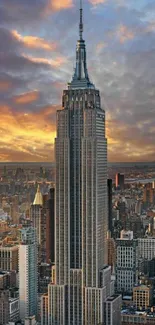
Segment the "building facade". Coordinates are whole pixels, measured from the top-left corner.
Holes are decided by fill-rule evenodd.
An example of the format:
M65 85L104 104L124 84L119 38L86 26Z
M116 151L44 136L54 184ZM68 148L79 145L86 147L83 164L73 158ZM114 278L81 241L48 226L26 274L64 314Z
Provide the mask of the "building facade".
M113 231L113 227L112 216L112 179L108 179L107 181L108 193L108 229L110 232L112 236Z
M153 288L152 286L144 285L140 285L133 288L133 301L136 306L137 309L142 310L146 310L147 308L152 306L153 302Z
M124 188L124 181L125 177L124 179L124 174L117 173L116 176L115 185L116 183L116 188L118 188L119 187L122 191Z
M106 237L108 228L107 185L107 141L105 135L105 111L101 108L100 93L90 81L87 69L85 43L82 36L83 29L82 16L82 7L80 13L79 39L77 43L76 56L76 66L74 75L72 81L68 85L68 89L64 90L62 103L63 109L57 112L57 137L55 142L56 162L56 209L55 228L56 238L55 242L56 246L55 251L55 284L49 285L48 296L48 324L51 325L96 325L104 321L104 303L106 296L106 288L101 285L101 274L104 267L107 263L107 242Z
M1 270L10 271L18 271L18 246L16 245L7 244L3 246L0 246L0 268Z
M55 189L51 187L49 194L45 195L42 195L39 185L38 187L33 204L31 206L31 214L30 212L33 227L36 228L37 232L38 252L38 261L41 263L54 263L55 259L55 254L54 250L55 244L55 235L54 214L54 207L55 193Z
M128 311L130 312L123 312L121 316L121 325L153 325L155 324L155 314L153 313L148 313L148 314L145 312L132 312Z
M19 246L19 292L20 312L20 316L22 320L26 317L33 316L37 316L37 305L38 283L38 272L37 247L36 230L32 227L30 227L21 229L21 243Z
M127 239L129 240L123 239L117 239L116 242L116 247L117 245L116 252L116 288L117 292L132 293L133 286L138 283L138 244L137 240L132 239L134 240Z
M121 307L122 299L121 295L114 295L110 297L109 297L104 304L104 324L109 325L121 325Z
M4 325L8 323L9 319L9 290L0 290L0 324Z
M150 260L153 260L151 259L155 258L155 238L149 237L147 238L139 238L138 241L138 252L139 258Z

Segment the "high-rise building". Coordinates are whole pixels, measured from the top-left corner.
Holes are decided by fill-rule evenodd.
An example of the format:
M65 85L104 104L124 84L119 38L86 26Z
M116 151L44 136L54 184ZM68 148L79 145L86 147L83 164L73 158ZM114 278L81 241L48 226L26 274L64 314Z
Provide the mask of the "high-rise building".
M42 294L41 301L41 324L43 325L47 325L48 323L48 294L44 294L43 296Z
M0 290L0 324L4 325L8 323L9 319L9 290Z
M54 203L55 189L53 188L50 189L49 195L42 195L39 185L38 187L33 204L31 206L31 214L30 212L33 227L36 228L37 232L38 250L38 259L40 263L54 263L55 259L54 254L55 241L54 243L55 236L54 231L55 233L54 218Z
M107 325L121 325L121 307L122 299L121 295L113 295L106 300L104 304L104 324Z
M20 316L23 321L26 317L35 316L37 315L37 305L38 283L38 277L37 250L36 229L32 227L27 227L29 228L24 228L20 230L21 243L19 246L19 290L20 312Z
M109 233L108 234L107 238L108 248L108 265L111 266L111 272L113 273L115 269L116 259L116 244L114 239L112 238L111 237Z
M124 174L117 173L116 175L116 179L115 184L116 184L116 188L118 188L119 187L122 191L124 188Z
M149 237L147 238L139 238L138 241L138 254L139 258L143 259L152 260L154 257L155 259L155 238Z
M108 229L111 233L111 235L113 231L112 218L112 179L108 179L107 183L108 187Z
M83 36L82 8L80 8L80 18L79 39L77 43L76 54L76 66L72 81L68 85L68 89L63 91L62 110L57 111L57 136L55 144L56 152L56 209L55 230L56 238L55 242L56 246L55 255L55 284L49 286L48 294L49 296L48 324L51 325L59 324L64 325L96 325L104 321L104 303L106 296L106 287L102 287L101 280L102 269L107 265L107 237L108 223L107 190L107 141L105 135L105 111L101 108L100 93L91 82L88 75L87 67L85 42Z
M155 190L152 183L149 183L145 185L143 196L143 201L145 205L145 206L149 206L155 203Z
M5 289L13 287L17 286L16 285L16 271L9 271L11 272L5 271L0 271L0 289Z
M138 241L133 239L117 239L116 242L117 249L116 250L116 288L117 292L122 293L120 292L128 293L132 293L133 286L138 283Z
M7 244L3 246L0 246L0 268L1 270L10 271L18 271L18 247L17 245Z

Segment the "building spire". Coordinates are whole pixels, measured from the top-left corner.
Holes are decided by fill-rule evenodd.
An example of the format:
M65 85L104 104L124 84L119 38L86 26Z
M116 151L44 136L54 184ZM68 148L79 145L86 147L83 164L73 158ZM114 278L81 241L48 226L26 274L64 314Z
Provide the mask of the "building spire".
M85 42L83 39L83 15L82 0L80 0L80 12L79 31L79 40L77 41L76 52L76 65L71 83L68 84L68 87L73 89L80 88L78 89L85 88L83 89L90 88L94 88L94 85L90 82L88 74L87 68L86 51Z
M82 0L80 0L80 19L79 28L79 32L80 40L84 39L82 38L83 28L83 11L82 4Z
M34 205L38 205L42 206L43 204L43 198L42 194L40 190L40 185L38 184L37 190L33 204Z

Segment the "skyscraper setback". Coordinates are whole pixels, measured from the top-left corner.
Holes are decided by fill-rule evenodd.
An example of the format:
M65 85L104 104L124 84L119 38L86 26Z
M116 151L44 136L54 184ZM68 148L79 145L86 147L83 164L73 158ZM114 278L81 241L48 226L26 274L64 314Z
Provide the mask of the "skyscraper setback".
M76 50L76 66L72 80L68 85L68 89L63 91L62 110L57 111L57 137L55 142L56 160L56 216L55 220L56 240L55 262L56 266L56 283L53 285L49 285L48 297L49 301L48 322L49 325L84 325L89 324L96 325L104 321L104 313L103 309L106 293L105 287L103 285L104 268L107 264L107 244L106 237L108 225L107 214L107 141L105 135L105 112L101 107L100 94L88 77L85 42L83 38L82 6L80 12L79 37Z

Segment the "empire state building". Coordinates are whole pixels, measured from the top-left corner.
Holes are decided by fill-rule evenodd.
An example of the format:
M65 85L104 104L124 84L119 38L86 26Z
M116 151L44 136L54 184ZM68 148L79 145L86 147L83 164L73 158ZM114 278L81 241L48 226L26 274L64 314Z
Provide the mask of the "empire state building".
M55 284L50 285L48 290L49 325L96 325L102 322L104 317L103 308L106 294L106 290L103 279L103 275L107 261L107 246L106 242L107 226L107 141L105 135L105 112L101 105L100 95L99 91L90 80L88 75L85 42L83 39L83 13L81 5L80 12L79 37L76 49L76 66L72 80L68 85L67 89L63 91L62 104L63 109L57 111L57 137L55 143L56 165L56 204L55 227Z

